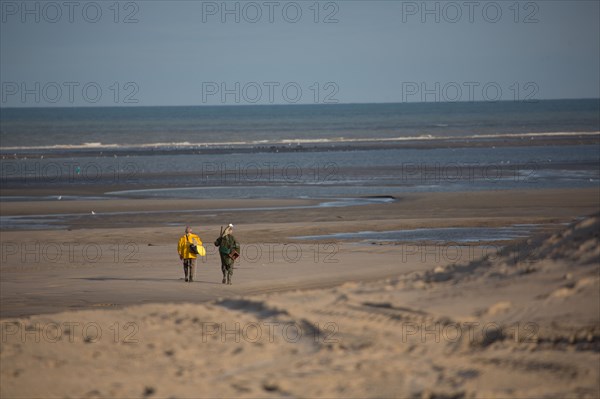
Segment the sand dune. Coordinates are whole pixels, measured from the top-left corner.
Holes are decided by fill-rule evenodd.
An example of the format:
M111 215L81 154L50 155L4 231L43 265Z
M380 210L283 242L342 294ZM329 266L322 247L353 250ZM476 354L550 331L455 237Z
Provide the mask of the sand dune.
M495 397L570 397L597 398L600 367L599 279L598 275L600 218L595 216L580 221L555 234L534 237L503 249L500 253L466 264L438 266L422 271L418 270L381 281L347 283L331 288L223 298L204 304L150 304L115 310L90 310L2 320L2 397L172 397L403 397L426 398Z

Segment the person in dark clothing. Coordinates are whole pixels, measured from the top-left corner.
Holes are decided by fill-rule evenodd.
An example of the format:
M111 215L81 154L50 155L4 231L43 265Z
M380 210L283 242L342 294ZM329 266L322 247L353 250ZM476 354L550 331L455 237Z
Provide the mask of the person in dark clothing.
M221 262L221 268L223 275L222 283L230 285L232 284L232 277L235 260L239 257L240 246L233 235L233 225L229 224L217 239L214 244L215 246L219 247L219 251Z

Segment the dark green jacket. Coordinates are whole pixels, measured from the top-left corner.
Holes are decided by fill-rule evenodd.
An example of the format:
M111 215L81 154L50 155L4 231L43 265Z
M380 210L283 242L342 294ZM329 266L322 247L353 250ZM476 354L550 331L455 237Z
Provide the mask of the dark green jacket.
M221 256L222 261L229 265L235 261L231 257L227 256L234 250L239 253L240 247L236 240L234 236L230 234L219 238L215 241L214 245L219 247L219 251Z

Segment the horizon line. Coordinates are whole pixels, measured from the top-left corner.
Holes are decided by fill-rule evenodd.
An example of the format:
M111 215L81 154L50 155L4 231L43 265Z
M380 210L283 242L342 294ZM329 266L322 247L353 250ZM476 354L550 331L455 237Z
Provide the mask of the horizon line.
M517 103L530 104L534 104L538 102L555 101L565 101L596 100L600 101L600 97L581 97L579 98L555 98L528 100L505 100L491 101L487 100L469 101L431 101L397 102L349 102L327 103L288 103L258 104L207 104L155 105L74 105L26 106L0 106L0 110L43 109L68 109L87 108L91 109L96 108L131 108L188 107L250 107L279 106L283 107L290 106L323 106L356 105L374 105L411 104L464 104L487 103L491 104L512 102Z

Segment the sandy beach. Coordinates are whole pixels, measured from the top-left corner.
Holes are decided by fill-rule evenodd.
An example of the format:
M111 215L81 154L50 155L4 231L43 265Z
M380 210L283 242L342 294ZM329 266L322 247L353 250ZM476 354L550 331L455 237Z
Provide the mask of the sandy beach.
M600 399L600 32L600 1L315 1L274 1L1 1L0 10L0 399L301 399Z
M592 214L598 210L598 191L591 189L576 190L536 190L457 193L404 194L391 203L334 208L292 208L314 204L316 200L123 200L8 202L2 204L2 216L27 215L43 208L46 215L76 214L67 230L2 231L1 316L10 317L107 306L116 307L153 302L201 302L226 296L335 285L348 281L383 279L402 273L458 262L469 262L498 249L507 242L442 243L424 242L389 242L385 245L357 244L350 240L329 239L322 241L302 240L293 237L336 233L458 227L462 228L534 225L540 230L556 229L580 216ZM220 261L213 242L218 235L221 221L236 223L236 237L243 243L233 287L221 287ZM176 251L176 242L186 224L191 225L206 245L208 256L198 261L196 286L181 288L183 273ZM223 209L247 209L229 212Z
M47 215L82 214L69 220L68 230L2 231L1 298L2 334L2 397L429 397L597 397L599 369L598 218L584 218L599 211L598 189L522 190L397 195L394 202L338 208L311 207L316 200L137 200L2 202L2 216L36 214L41 205ZM531 226L533 238L494 242L447 243L420 241L374 242L338 239L315 241L293 237L350 232L448 228L500 227L515 225ZM236 236L242 243L242 258L234 271L233 286L222 286L218 257L212 244L222 222L235 222ZM195 283L185 283L175 244L185 224L191 224L204 242L208 256L198 262Z

